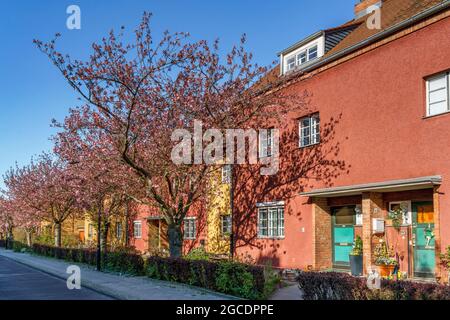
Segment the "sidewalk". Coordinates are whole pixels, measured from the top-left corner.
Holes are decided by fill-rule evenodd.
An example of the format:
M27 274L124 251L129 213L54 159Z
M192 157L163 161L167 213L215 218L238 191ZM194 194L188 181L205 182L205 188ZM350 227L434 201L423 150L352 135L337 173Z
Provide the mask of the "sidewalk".
M91 267L83 264L72 263L61 260L32 255L27 253L17 253L1 248L0 255L65 280L70 276L66 272L68 266L73 265L79 266L81 270L81 282L82 286L112 297L121 300L231 300L236 298L218 293L215 293L205 289L192 287L181 284L156 280L145 277L136 277L124 276L110 273L98 272Z

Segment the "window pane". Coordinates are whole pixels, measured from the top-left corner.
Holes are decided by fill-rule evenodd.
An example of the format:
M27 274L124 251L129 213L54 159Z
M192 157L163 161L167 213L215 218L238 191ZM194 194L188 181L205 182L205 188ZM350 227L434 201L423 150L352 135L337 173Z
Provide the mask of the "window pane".
M317 46L315 46L311 48L308 51L308 59L311 60L316 58L317 56Z
M445 101L447 100L447 91L444 87L444 89L440 89L432 92L430 92L429 99L430 99L430 103L433 103Z
M306 51L302 52L297 55L297 64L300 64L298 65L305 63L307 60Z
M429 89L430 91L434 91L439 89L446 88L447 86L447 75L445 74L442 75L429 80Z
M447 102L445 101L437 103L431 104L430 103L429 110L429 115L434 115L442 113L449 111L448 110Z

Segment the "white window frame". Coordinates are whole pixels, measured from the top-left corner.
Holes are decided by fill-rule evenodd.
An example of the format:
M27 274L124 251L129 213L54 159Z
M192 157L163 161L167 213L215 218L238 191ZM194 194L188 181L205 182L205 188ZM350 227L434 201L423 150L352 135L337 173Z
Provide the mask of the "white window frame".
M274 142L275 129L274 128L270 128L265 130L267 134L264 138L262 132L260 132L259 137L259 158L264 158L271 157L273 156Z
M299 125L299 148L303 148L315 145L320 143L321 139L320 138L320 115L318 113L301 118L300 117L298 127ZM308 133L309 142L308 144L304 144L304 135L305 129L308 129L309 135ZM308 126L303 127L303 121L307 119L308 121ZM315 120L314 124L313 120Z
M196 238L196 218L194 217L188 217L184 219L183 224L183 239L186 240L195 240Z
M262 206L258 207L257 230L258 238L263 239L285 239L285 225L284 210L284 206ZM262 228L262 224L261 215L262 211L265 211L267 215L266 222L266 227ZM262 229L266 230L266 234L262 234ZM276 216L276 219L273 217Z
M229 184L231 181L231 165L227 164L228 165L223 165L221 169L222 171L222 184Z
M403 215L403 219L402 224L404 226L408 226L412 224L412 202L410 201L394 201L389 203L388 207L390 212L392 210L392 206L395 205L405 206L407 210L407 213Z
M136 239L141 239L142 237L142 221L140 220L135 220L137 221L133 221L133 237ZM138 226L140 227L137 227Z
M450 72L447 71L434 76L430 77L426 79L426 108L427 106L426 115L427 117L438 116L436 115L444 114L450 112ZM432 93L430 90L430 82L438 78L443 78L441 77L445 77L446 89L447 110L443 112L435 113L431 114L431 107L430 94ZM444 89L445 88L441 88L433 91L434 92ZM433 103L437 103L439 102L435 102Z
M227 234L231 234L231 215L222 215L221 218L221 232L222 236L225 236ZM226 218L227 220L227 229L225 230L224 226L224 222Z
M94 225L91 223L89 223L88 226L88 237L91 238L93 237L94 233Z

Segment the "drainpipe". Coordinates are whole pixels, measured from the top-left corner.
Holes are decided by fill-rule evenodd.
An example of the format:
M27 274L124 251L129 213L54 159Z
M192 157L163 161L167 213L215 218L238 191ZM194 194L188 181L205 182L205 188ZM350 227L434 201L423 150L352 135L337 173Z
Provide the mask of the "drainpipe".
M230 207L230 218L231 216L230 222L231 226L230 227L230 256L232 260L234 257L234 240L235 242L234 233L234 214L233 216L234 210L234 165L230 163L230 182L229 187Z

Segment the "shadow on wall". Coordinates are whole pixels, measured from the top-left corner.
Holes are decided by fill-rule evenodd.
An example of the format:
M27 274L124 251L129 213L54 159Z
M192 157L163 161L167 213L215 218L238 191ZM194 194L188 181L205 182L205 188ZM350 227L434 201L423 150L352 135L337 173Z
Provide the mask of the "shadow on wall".
M312 188L315 181L323 187L332 187L336 178L344 174L349 174L351 166L344 161L339 160L340 146L349 137L342 138L344 141L339 141L336 137L336 131L342 118L342 113L324 122L321 118L320 144L299 149L298 121L288 121L295 124L281 130L280 145L280 166L277 174L270 176L260 176L260 165L254 165L236 166L234 195L235 203L233 222L235 241L235 250L244 247L249 250L239 259L247 260L245 255L257 248L258 255L256 263L263 264L270 259L275 267L279 261L280 253L280 245L271 241L261 241L257 236L257 218L256 203L279 201L285 201L285 222L287 216L293 216L302 221L302 212L294 211L289 204L299 193Z

